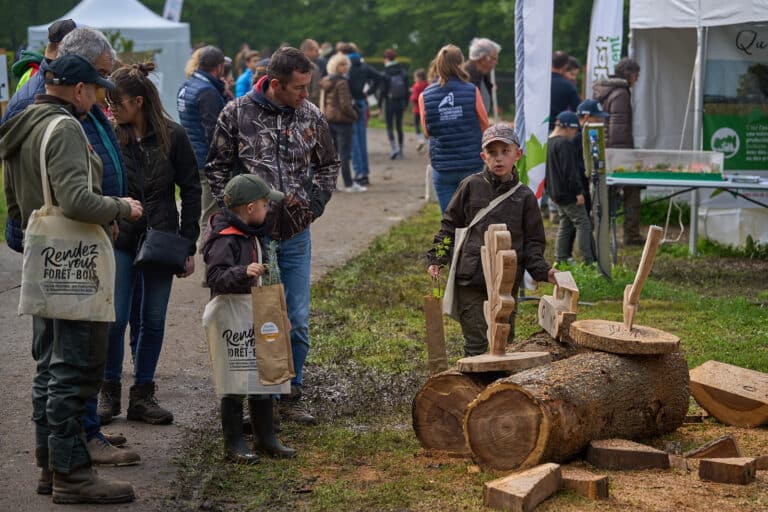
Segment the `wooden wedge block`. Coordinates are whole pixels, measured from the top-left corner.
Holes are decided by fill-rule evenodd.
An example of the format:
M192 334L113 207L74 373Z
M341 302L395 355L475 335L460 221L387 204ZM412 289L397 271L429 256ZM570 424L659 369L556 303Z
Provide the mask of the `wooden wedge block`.
M539 324L549 335L558 340L562 340L569 332L571 324L577 320L577 313L568 311L553 296L545 295L539 299L538 314Z
M484 505L499 510L514 512L530 512L540 503L557 491L561 485L561 470L558 464L548 463L520 472L511 474L502 478L488 482L484 486Z
M691 392L698 404L720 422L729 425L744 427L755 427L768 423L768 374L715 361L708 361L690 371L690 380Z
M649 446L623 439L608 439L590 442L587 452L587 461L594 466L603 469L625 470L658 468L665 469L670 467L669 457L667 453Z
M550 363L551 361L551 355L547 352L512 352L501 355L496 355L488 353L476 356L462 358L457 363L457 368L460 372L469 373L490 372L501 371L514 372Z
M715 458L711 459L702 459L699 466L699 479L722 483L746 485L755 480L756 468L756 460L753 458Z
M756 457L756 467L757 471L768 470L768 455L764 455Z
M674 469L682 470L688 472L691 470L688 459L682 456L670 454L669 457L670 467Z
M683 455L687 458L735 458L742 457L732 435L728 434L705 444L698 448L690 450Z
M591 499L607 499L609 495L609 481L607 475L596 475L584 470L577 468L561 467L561 473L562 479L561 484L561 488L565 490L571 490L581 496Z

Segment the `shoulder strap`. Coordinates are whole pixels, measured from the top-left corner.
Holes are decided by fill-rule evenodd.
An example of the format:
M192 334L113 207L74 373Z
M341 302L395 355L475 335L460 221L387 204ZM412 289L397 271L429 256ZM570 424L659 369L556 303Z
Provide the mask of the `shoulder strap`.
M63 121L73 117L68 115L60 115L51 120L45 130L41 144L39 157L40 163L41 180L45 206L52 207L52 202L48 177L46 155L47 146L51 136L56 127ZM93 189L91 166L90 154L88 150L87 139L86 139L86 153L88 161L88 187L89 191ZM78 126L85 139L85 135L82 126L78 121Z
M484 208L478 211L473 219L470 223L467 228L468 229L472 227L476 224L483 218L491 211L503 201L512 195L523 184L519 180L518 184L511 188L510 190L499 196L492 201Z

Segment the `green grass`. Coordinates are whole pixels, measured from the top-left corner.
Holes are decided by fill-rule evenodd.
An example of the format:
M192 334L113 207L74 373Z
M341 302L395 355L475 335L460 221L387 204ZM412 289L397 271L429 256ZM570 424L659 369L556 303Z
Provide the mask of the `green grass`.
M488 472L468 473L469 460L427 457L422 453L410 427L410 402L416 389L427 377L422 305L424 296L431 292L431 282L427 274L425 255L441 219L437 207L432 205L375 240L367 251L323 278L312 290L312 349L308 363L314 372L330 371L329 383L352 378L355 398L342 405L324 398L325 389L318 389L315 404L324 419L319 427L303 428L288 424L280 438L300 452L295 461L264 460L258 467L238 467L222 462L220 434L216 424L190 433L189 451L180 458L178 504L191 496L237 510L480 510L482 483L499 476ZM644 287L636 322L678 334L690 367L711 359L768 372L768 321L768 264L759 260L705 256L692 258L664 246ZM642 247L624 250L609 282L592 268L578 265L569 267L580 288L581 300L592 305L580 307L579 317L620 320L623 288L633 280ZM539 331L536 302L520 302L516 330L519 339ZM554 510L597 510L598 506L568 493L559 493L550 503ZM462 342L458 323L446 320L446 340L451 363L461 356ZM543 284L535 294L551 293L551 285ZM554 228L548 226L548 240L554 240ZM553 246L549 245L546 258L552 261ZM349 405L342 415L337 409ZM395 390L388 396L381 390Z

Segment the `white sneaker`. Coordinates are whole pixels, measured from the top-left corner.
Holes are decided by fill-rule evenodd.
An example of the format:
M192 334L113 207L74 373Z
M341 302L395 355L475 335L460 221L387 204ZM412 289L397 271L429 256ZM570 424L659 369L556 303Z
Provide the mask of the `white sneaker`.
M348 192L365 192L367 191L367 187L365 187L357 183L353 183L353 185L344 189Z

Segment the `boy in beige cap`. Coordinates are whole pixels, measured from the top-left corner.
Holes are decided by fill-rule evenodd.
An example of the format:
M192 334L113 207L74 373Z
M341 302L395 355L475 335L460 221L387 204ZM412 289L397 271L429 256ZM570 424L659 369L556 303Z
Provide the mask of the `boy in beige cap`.
M483 133L481 157L485 164L483 170L464 179L447 206L439 230L434 239L434 246L428 253L430 277L437 279L441 268L451 262L451 254L439 256L436 249L448 237L451 241L451 253L455 248L455 229L470 227L457 260L455 291L458 304L459 320L465 340L464 349L466 356L480 355L488 350L487 327L483 312L483 302L488 299L480 256L480 248L484 243L484 234L490 224L505 224L512 237L512 247L517 253L518 268L512 294L516 297L526 269L535 280L554 282L554 271L544 259L545 233L537 199L531 189L520 182L515 164L522 155L519 140L513 128L504 123L491 126ZM508 195L473 224L476 215L493 201L504 194ZM513 341L515 312L510 317L511 328L508 340Z

